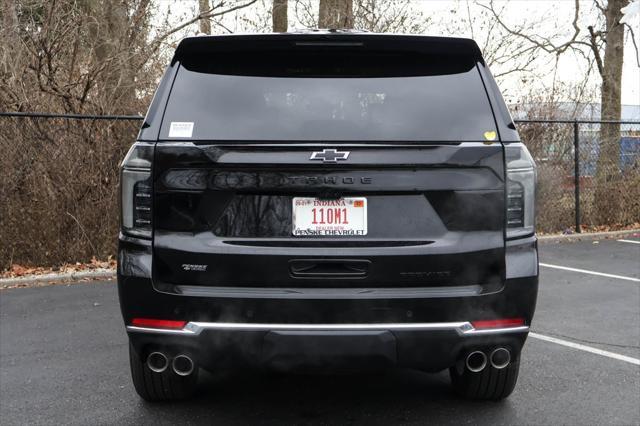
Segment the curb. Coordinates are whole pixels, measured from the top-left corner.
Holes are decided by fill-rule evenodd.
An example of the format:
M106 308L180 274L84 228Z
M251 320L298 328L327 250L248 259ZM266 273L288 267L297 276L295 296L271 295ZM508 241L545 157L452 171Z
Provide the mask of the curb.
M12 278L4 278L0 279L0 287L19 284L39 282L62 281L75 281L87 278L95 279L100 278L115 278L116 274L115 269L95 269L97 270L88 271L61 273L55 273L40 275L34 275Z
M557 243L564 242L587 241L591 241L605 239L615 239L627 236L640 236L640 229L634 229L630 230L615 231L586 233L578 233L563 235L551 235L539 236L538 239L539 243Z

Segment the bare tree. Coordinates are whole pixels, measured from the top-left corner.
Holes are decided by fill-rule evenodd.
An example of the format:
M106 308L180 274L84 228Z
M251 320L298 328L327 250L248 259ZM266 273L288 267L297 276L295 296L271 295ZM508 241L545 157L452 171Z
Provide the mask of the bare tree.
M0 6L0 13L2 16L2 26L0 29L0 36L3 43L7 46L15 46L19 44L19 32L18 19L14 0L6 0ZM17 49L0 48L0 77L4 77L11 86L15 86L19 85L19 76L17 69L22 62L22 51ZM14 93L7 93L8 97ZM3 99L0 94L0 101Z
M354 4L354 28L375 32L412 33L424 33L431 19L415 7L415 2L408 0L356 0Z
M500 13L494 6L493 1L480 6L490 11L500 26L510 34L519 37L529 43L537 51L559 56L569 51L573 52L585 58L590 63L594 61L601 79L600 92L600 111L602 120L621 120L621 84L624 55L624 36L625 24L621 23L622 13L621 9L628 5L629 0L609 0L605 2L593 0L593 5L597 14L590 19L591 23L584 28L580 25L580 0L575 0L573 18L570 23L571 27L571 35L560 42L554 41L557 37L526 32L505 23ZM600 150L598 158L596 199L602 207L611 202L610 197L612 187L619 184L620 174L619 164L620 152L620 126L613 124L602 124L600 130ZM600 207L597 211L608 211Z
M119 113L142 112L153 90L166 59L158 60L164 53L161 49L178 34L190 26L234 12L254 4L257 0L234 1L230 3L220 0L213 6L199 10L197 15L171 26L167 15L160 25L152 22L152 17L158 17L158 7L150 0L124 0L116 2L79 2L71 0L48 2L25 0L19 6L12 0L2 2L2 19L5 24L0 31L0 58L12 58L12 61L2 61L4 69L0 68L0 107L5 110L29 109L72 112ZM209 6L208 2L200 1L199 6Z
M320 0L319 5L318 24L318 28L344 29L349 29L353 28L354 21L353 12L353 0Z
M198 15L175 26L169 30L154 38L149 44L153 52L157 51L162 44L171 36L204 19L218 18L228 14L248 7L256 3L259 0L249 0L232 2L233 6L227 6L225 0L221 0L218 4L205 11L199 11Z
M150 0L89 1L66 0L1 0L0 5L0 111L34 111L103 114L140 114L145 111L177 38L197 30L202 19L216 20L253 4L255 0L215 0L215 5L186 17L178 24L166 4ZM0 240L11 243L0 244L0 268L15 262L29 262L48 264L107 257L115 251L113 236L117 231L118 165L136 135L137 122L75 121L52 119L4 118L0 122Z
M415 0L350 0L350 12L346 12L340 1L326 2L321 2L318 9L318 0L293 0L293 13L297 22L307 28L352 28L377 32L414 33L423 33L431 21L430 17L425 15L417 6ZM340 8L347 14L351 16L352 25L345 26L340 21L334 25L327 23L328 16L324 15L321 20L319 11L333 8L333 12L327 11L322 13L335 13L334 18L341 13Z
M607 120L621 120L621 84L624 53L624 25L619 22L622 17L621 9L627 5L629 0L608 0L606 6L602 6L596 1L597 8L605 15L605 30L595 30L591 24L588 28L589 32L590 47L593 52L598 69L602 78L601 95L601 118ZM605 151L611 151L611 148L617 148L609 154L616 154L620 148L616 145L620 135L619 126L605 126L612 132L603 139L610 143L604 145ZM600 53L604 48L604 54Z
M288 0L273 0L272 11L272 16L273 32L287 32L288 26Z
M200 33L205 34L211 34L211 23L209 18L202 18L199 23L199 27ZM198 0L198 10L200 15L205 15L210 9L210 5L209 0Z
M535 73L537 56L535 47L520 37L510 34L499 25L490 12L468 1L459 1L456 7L452 7L448 13L438 19L435 24L445 34L456 36L466 34L476 41L482 52L484 60L490 68L495 78L500 82L504 77L516 74L526 83L531 75ZM538 27L539 23L527 22L518 27L521 31L532 32Z
M627 5L630 0L608 0L604 5L598 0L594 0L594 6L600 12L600 17L595 17L595 21L585 29L579 25L580 11L580 0L575 0L574 15L571 23L572 33L569 38L561 42L554 42L554 37L530 33L520 28L507 25L502 18L502 14L495 7L493 1L486 5L479 3L480 6L490 11L498 24L510 34L525 40L537 52L544 52L558 56L570 51L577 53L590 61L595 61L601 78L601 118L607 120L620 120L621 114L621 86L622 68L624 56L624 24L619 23L622 16L621 9ZM606 126L612 133L603 132L603 139L605 151L615 150L619 136L619 129L615 126Z

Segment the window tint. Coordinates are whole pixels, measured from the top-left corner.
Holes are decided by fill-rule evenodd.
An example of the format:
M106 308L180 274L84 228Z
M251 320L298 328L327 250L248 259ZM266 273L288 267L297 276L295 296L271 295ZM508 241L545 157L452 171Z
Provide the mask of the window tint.
M495 130L495 124L486 94L477 67L466 65L462 68L434 67L420 75L414 66L409 76L390 76L389 66L355 72L353 67L325 67L321 75L314 69L304 66L288 69L289 77L270 69L262 75L234 75L229 68L222 70L215 67L180 67L170 95L162 126L161 139L186 139L171 137L169 130L172 122L193 123L192 140L329 141L463 141L483 140L483 132Z

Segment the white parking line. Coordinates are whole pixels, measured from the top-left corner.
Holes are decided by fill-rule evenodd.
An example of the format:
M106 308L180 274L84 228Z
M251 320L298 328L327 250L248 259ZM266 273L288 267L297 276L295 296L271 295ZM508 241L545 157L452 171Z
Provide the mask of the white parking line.
M640 244L640 240L633 240L619 239L618 242L630 243L635 244Z
M556 265L549 264L543 263L539 263L539 265L544 267L582 273L600 276L611 278L636 282L640 282L640 279L632 277L610 274L587 270Z
M640 365L640 359L635 358L611 352L580 344L532 332L530 332L528 336L541 340L553 343L599 355L622 361L636 365Z

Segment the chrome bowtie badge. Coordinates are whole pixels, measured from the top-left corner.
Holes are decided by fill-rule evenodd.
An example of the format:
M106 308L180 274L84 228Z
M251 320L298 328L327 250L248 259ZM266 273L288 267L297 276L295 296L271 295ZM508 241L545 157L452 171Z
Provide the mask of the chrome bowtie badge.
M312 153L309 159L312 160L322 161L324 163L336 163L339 161L348 159L350 152L346 151L338 151L335 149L325 149L322 151Z

